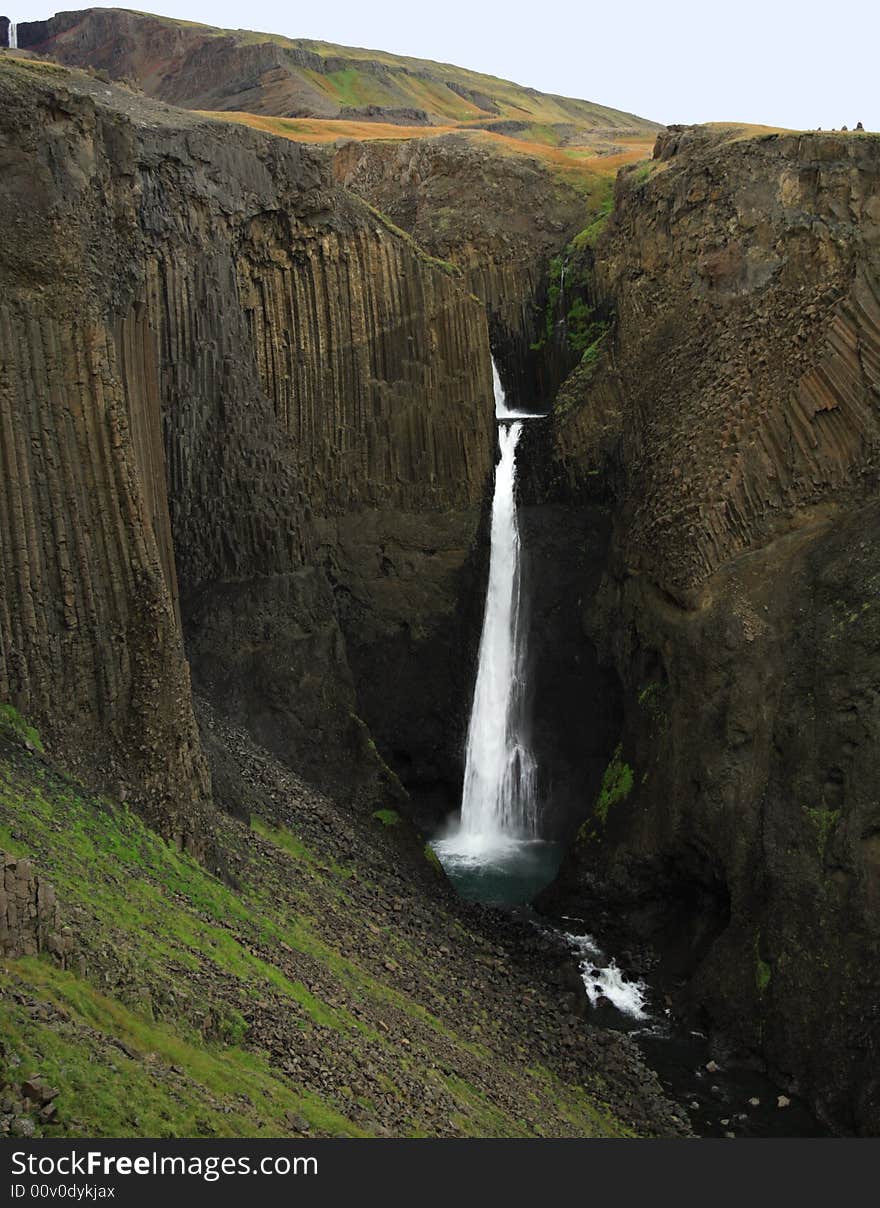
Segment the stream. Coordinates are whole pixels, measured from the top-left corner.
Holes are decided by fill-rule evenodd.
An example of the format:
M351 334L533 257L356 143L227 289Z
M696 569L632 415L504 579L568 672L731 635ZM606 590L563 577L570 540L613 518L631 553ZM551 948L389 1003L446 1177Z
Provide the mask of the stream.
M560 844L538 841L513 841L490 850L474 851L469 858L451 858L443 852L443 839L432 843L444 863L447 875L461 898L524 914L532 925L560 940L577 963L589 1005L589 1025L629 1033L641 1050L648 1065L656 1072L668 1095L686 1111L693 1132L699 1137L816 1137L829 1135L804 1102L786 1092L763 1073L744 1064L713 1060L708 1036L675 1017L667 1002L667 989L650 976L651 956L647 957L648 972L638 974L623 967L591 932L589 921L568 916L555 919L538 914L529 904L555 877L564 852Z

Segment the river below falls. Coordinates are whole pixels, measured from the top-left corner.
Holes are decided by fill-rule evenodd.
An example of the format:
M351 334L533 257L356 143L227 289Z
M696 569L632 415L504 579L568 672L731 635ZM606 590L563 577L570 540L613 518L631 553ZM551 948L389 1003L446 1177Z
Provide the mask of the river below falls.
M739 1063L713 1061L708 1037L672 1016L664 989L653 982L650 973L637 975L623 968L592 933L587 920L568 917L555 919L538 914L529 903L555 878L564 852L561 844L511 839L486 843L458 834L433 839L431 844L457 893L465 900L524 913L532 925L558 938L579 966L591 1025L630 1033L671 1098L685 1110L695 1135L706 1137L813 1137L829 1135L804 1103L781 1088L760 1071Z

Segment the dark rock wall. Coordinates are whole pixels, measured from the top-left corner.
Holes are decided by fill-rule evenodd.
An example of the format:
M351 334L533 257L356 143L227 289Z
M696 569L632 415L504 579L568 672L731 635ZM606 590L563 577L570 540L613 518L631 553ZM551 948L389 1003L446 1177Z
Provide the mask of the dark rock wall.
M427 140L347 142L332 154L335 178L386 214L434 255L453 262L462 271L464 287L484 302L489 316L491 339L510 397L530 406L548 405L558 384L561 366L532 348L541 335L548 262L584 224L587 205L581 191L529 156L504 154L455 133Z
M614 337L598 368L574 374L562 394L556 447L569 489L578 499L599 476L616 495L616 519L606 575L584 618L601 654L621 678L624 712L617 782L626 790L587 817L557 900L605 899L614 913L653 941L671 945L677 928L677 969L689 978L686 998L735 1040L758 1051L841 1129L880 1130L880 1093L876 1073L880 916L877 906L876 708L876 495L880 428L880 209L880 144L875 138L813 135L734 140L699 130L662 135L653 172L623 174L606 240L598 247L599 286L613 297L619 318Z
M73 761L89 765L110 786L122 785L164 829L179 835L209 791L192 715L178 616L182 616L195 677L280 754L324 784L382 792L383 768L365 734L358 693L326 568L330 537L337 589L388 542L437 544L431 531L443 511L450 553L426 587L410 621L427 643L473 539L491 466L491 384L485 314L453 280L333 184L319 158L294 144L192 119L128 93L58 69L4 67L2 107L3 302L0 383L5 488L0 497L4 590L0 629L0 695L15 701ZM361 513L371 534L350 559L336 546L335 528L356 530ZM378 714L397 687L390 678L373 696ZM380 614L387 603L372 591L364 606Z
M48 739L66 750L70 765L95 773L113 792L136 799L154 822L181 841L198 846L199 816L209 789L189 700L189 675L175 614L167 509L159 504L145 456L148 449L162 467L158 401L147 399L133 427L124 379L125 339L117 346L112 304L125 288L133 250L127 233L133 219L130 133L85 102L35 86L23 72L5 68L0 86L0 206L5 234L0 255L0 422L3 489L0 493L0 693L34 721Z

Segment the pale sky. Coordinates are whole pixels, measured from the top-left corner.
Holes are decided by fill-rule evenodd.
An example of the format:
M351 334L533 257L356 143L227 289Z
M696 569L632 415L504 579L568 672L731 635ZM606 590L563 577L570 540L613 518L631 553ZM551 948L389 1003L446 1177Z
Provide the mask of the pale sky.
M270 0L250 0L245 6L217 0L157 0L156 10L170 16L231 28L246 28L359 46L454 63L550 92L587 99L664 122L742 121L800 128L855 126L860 119L867 129L880 130L880 3L861 0L836 5L832 0L739 0L724 4L686 0L580 2L445 0L432 4L394 0L340 0L299 5ZM43 18L57 10L41 1L0 0L0 11L19 21Z

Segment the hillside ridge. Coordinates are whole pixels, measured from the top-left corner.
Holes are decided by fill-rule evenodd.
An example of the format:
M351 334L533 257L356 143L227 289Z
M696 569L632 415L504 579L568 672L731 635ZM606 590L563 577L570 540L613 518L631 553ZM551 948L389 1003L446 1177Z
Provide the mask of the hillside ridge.
M657 123L589 101L546 93L464 67L380 51L244 30L226 30L127 9L93 8L58 13L48 20L18 24L18 47L53 56L68 65L100 67L114 77L135 80L148 94L190 108L245 111L280 117L360 118L404 125L471 125L490 119L523 128L509 132L529 137L538 126L544 139L559 145L578 144L593 135L643 134L660 128Z

